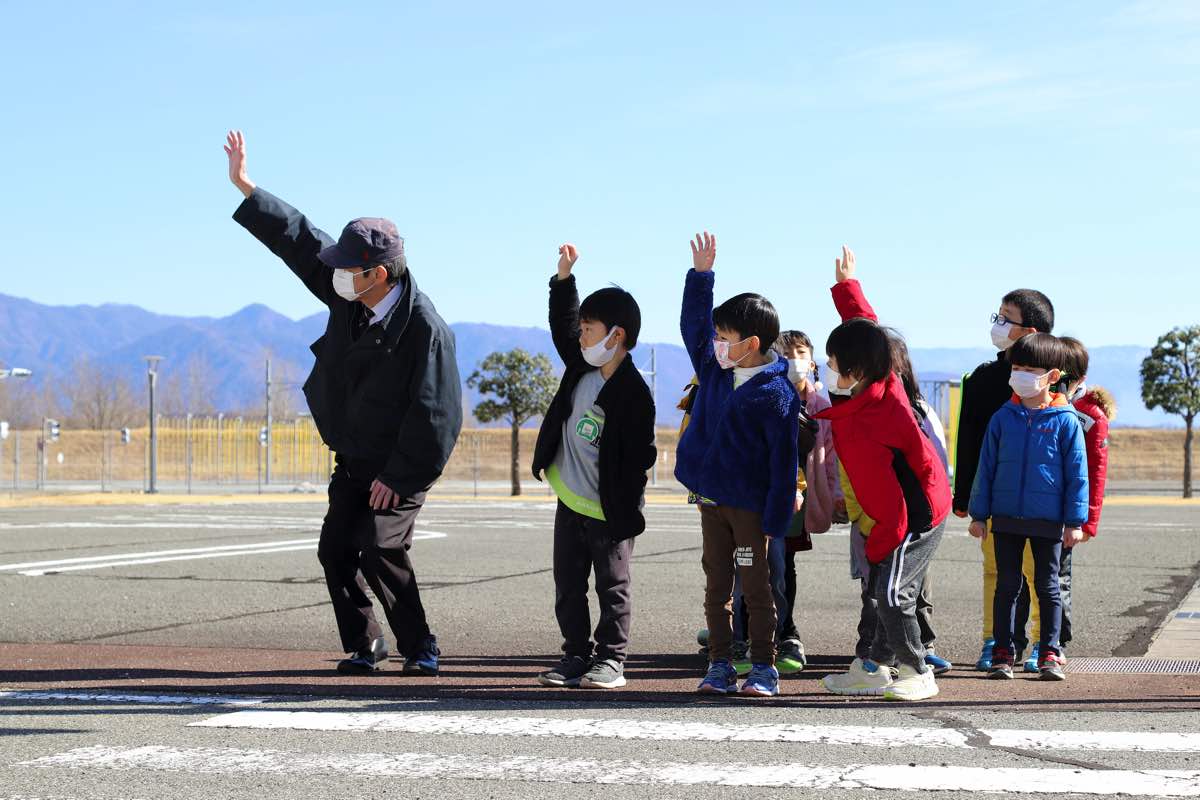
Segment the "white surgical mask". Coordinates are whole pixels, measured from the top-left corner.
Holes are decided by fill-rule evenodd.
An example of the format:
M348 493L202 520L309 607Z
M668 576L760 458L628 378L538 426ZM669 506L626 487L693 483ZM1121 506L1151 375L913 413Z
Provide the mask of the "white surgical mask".
M742 340L736 343L732 343L715 338L713 344L715 357L720 367L726 370L735 366L749 354L748 352L738 359L734 360L729 358L729 349L734 344L740 344L747 340Z
M1020 398L1030 398L1039 394L1046 387L1039 386L1049 373L1036 374L1015 370L1010 374L1009 385Z
M1073 403L1080 399L1087 393L1088 389L1086 382L1081 382L1069 396L1069 402Z
M374 287L369 287L360 292L355 292L354 287L354 282L355 274L345 269L335 269L332 282L334 290L340 297L349 302L353 302L368 291Z
M851 386L844 388L838 386L840 375L827 364L826 368L827 372L827 386L829 394L836 396L846 397L851 396L860 381L855 381Z
M590 365L594 367L602 367L611 361L616 353L616 348L606 349L606 345L610 341L617 328L612 328L604 339L589 347L581 347L582 355L585 361Z
M1001 351L1005 351L1011 347L1016 341L1010 338L1011 323L1006 322L1002 323L998 322L991 327L991 339L994 346Z
M813 363L812 359L796 358L788 359L788 378L793 383L798 383L808 379L810 371L812 371Z

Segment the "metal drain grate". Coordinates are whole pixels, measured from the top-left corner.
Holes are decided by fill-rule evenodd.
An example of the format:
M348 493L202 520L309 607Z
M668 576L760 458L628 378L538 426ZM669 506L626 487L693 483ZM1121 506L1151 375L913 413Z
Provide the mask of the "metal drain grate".
M1151 659L1145 658L1075 658L1068 660L1067 670L1072 673L1143 674L1155 674L1200 675L1200 660Z

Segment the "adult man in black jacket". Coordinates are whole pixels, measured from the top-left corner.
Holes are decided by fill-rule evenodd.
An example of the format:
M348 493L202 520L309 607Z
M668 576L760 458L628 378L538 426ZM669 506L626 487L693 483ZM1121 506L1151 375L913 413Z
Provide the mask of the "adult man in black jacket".
M408 674L437 674L439 650L428 626L409 554L415 522L428 490L442 473L462 424L461 392L453 334L407 271L403 242L390 220L357 218L347 225L336 244L295 209L256 186L246 176L244 137L231 131L226 144L231 180L246 198L233 217L282 260L330 310L325 333L310 348L317 359L303 391L323 441L337 454L329 491L329 505L318 548L346 659L337 664L339 673L373 672L387 656L387 646L366 592L368 584L382 605Z

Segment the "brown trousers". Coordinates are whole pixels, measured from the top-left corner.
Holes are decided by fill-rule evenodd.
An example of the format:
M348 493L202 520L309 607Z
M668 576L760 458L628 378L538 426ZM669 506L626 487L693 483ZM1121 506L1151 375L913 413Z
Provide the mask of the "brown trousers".
M777 621L767 556L767 537L763 530L761 514L726 506L701 505L702 543L702 563L706 578L704 609L709 633L708 640L710 660L730 660L732 637L732 599L735 571L741 580L743 597L749 613L750 658L753 663L775 664L775 633Z

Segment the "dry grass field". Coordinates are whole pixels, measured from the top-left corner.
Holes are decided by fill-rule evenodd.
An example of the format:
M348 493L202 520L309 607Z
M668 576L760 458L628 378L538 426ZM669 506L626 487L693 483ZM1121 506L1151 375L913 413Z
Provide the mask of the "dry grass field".
M133 430L130 443L122 446L118 432L64 430L59 441L48 446L47 478L51 481L99 482L102 468L107 480L126 481L142 480L146 474L146 429ZM1180 430L1121 428L1113 430L1110 439L1110 481L1182 481L1184 431ZM246 424L237 428L224 428L219 446L213 429L195 425L191 435L192 478L198 482L255 483L260 468L257 424ZM309 420L277 423L274 430L272 457L273 481L280 483L325 483L330 457L315 435ZM444 476L450 480L491 482L508 480L510 433L501 429L464 430ZM21 440L20 486L30 488L36 483L36 431L22 431L0 444L0 489L12 487L15 441ZM188 433L180 426L164 424L160 433L159 475L161 481L184 481L188 456ZM678 437L675 429L661 429L658 434L660 479L669 480L674 467L674 452ZM528 429L521 431L520 469L523 483L529 474L536 430ZM1200 478L1200 469L1194 465L1194 475Z

